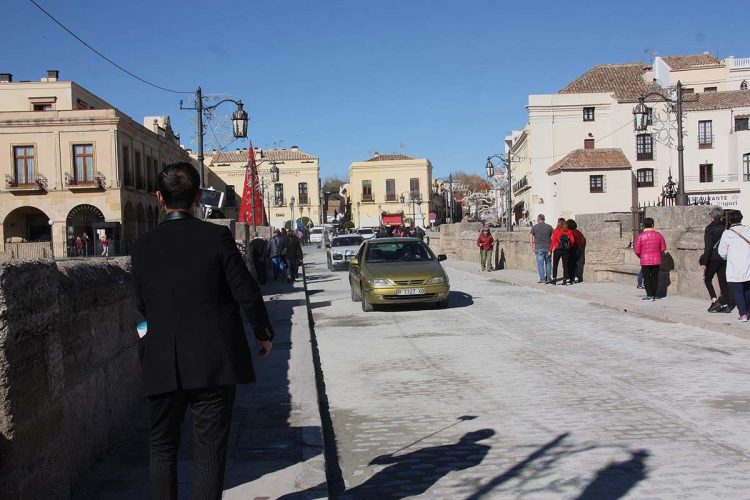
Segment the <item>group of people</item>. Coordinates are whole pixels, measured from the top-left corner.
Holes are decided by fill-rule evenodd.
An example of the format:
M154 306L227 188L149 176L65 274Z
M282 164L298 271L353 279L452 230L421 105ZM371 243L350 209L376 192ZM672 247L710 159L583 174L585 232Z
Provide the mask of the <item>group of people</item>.
M562 285L570 285L583 282L585 259L586 238L578 228L574 219L559 218L555 228L545 222L545 216L541 213L537 218L537 223L530 229L529 240L531 251L535 254L539 279L538 283L556 285L560 262L562 263L563 273Z
M418 226L414 227L413 229L406 225L404 226L380 226L376 232L376 237L380 238L395 237L415 237L423 240L425 236L425 230Z
M83 257L89 255L89 249L91 245L91 241L87 233L83 232L82 234L77 236L73 235L69 236L67 246L68 244L68 255L71 257ZM105 257L109 257L109 252L110 238L104 233L99 239L102 249L101 256Z
M299 267L303 259L302 243L296 231L283 229L275 229L271 239L267 241L255 233L250 243L249 250L252 255L253 269L260 284L264 284L267 280L267 268L271 267L274 281L281 277L291 283L298 279Z

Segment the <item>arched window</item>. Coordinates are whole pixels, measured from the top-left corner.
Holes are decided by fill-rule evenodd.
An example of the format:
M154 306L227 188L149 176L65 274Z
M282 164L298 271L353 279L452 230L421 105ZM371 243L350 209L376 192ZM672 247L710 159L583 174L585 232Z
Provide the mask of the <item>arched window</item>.
M743 180L746 181L750 181L750 153L745 153L742 158L743 172Z
M740 88L740 90L747 90L748 88L748 84L747 80L745 80L741 83Z

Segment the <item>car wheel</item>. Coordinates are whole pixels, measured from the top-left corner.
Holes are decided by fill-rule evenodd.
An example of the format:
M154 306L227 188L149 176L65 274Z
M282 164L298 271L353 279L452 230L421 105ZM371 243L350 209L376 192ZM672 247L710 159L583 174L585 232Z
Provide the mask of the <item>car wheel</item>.
M449 302L448 298L444 300L438 301L436 304L437 309L444 309L448 308Z
M332 270L332 264L330 259L327 259L327 268L330 270Z
M365 312L371 312L374 310L373 306L367 299L363 289L361 289L360 294L362 309Z
M351 300L354 302L358 302L359 300L354 290L354 288L350 281L350 286Z

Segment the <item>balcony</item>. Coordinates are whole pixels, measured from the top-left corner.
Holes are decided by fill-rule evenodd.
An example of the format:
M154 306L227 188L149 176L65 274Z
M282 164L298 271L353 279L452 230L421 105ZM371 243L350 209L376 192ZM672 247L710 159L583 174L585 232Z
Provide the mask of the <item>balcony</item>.
M686 183L699 183L703 184L710 183L719 183L738 182L738 175L734 174L726 174L724 175L711 175L702 177L700 176L686 176L685 179Z
M374 198L374 194L370 193L368 194L363 194L362 197L362 203L374 203L375 199Z
M100 190L105 188L106 177L101 172L97 171L92 180L80 180L70 173L65 173L65 186L71 190L79 190L83 191L88 190Z
M38 193L47 191L47 179L44 175L40 174L37 175L32 182L18 182L14 176L5 174L5 184L8 191L20 193Z
M698 145L699 149L711 149L713 148L714 140L714 135L704 135L698 137Z
M513 193L516 194L527 190L531 188L530 176L527 174L522 177L516 182L513 185Z

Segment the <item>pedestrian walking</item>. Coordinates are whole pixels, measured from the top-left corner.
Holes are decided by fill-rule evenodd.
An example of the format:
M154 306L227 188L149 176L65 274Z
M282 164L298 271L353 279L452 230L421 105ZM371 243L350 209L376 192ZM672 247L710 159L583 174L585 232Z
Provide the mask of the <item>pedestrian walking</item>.
M485 226L482 230L477 240L477 245L480 250L480 259L481 271L492 271L493 267L492 264L492 260L494 245L494 239L492 236L489 228Z
M539 279L539 283L551 283L552 271L550 250L553 231L553 227L545 222L545 215L539 214L537 218L537 223L530 229L529 240L532 252L535 254Z
M254 270L260 285L265 284L267 277L267 269L266 254L267 242L255 232L249 246Z
M726 226L723 216L724 212L721 207L715 206L709 210L709 223L704 230L704 251L699 259L699 263L704 269L704 282L711 301L708 312L724 312L729 313L734 307L734 293L729 291L729 287L726 277L726 262L718 252L718 246ZM718 280L721 295L717 296L713 283L714 275Z
M75 240L75 251L76 249L75 255L79 257L83 256L84 254L84 248L85 244L83 239L81 236L77 236Z
M277 229L268 244L267 254L271 261L274 280L277 280L279 276L284 276L285 270L285 261L284 256L286 244L286 240L282 233Z
M143 369L142 381L150 412L150 499L172 499L184 496L178 494L177 466L182 424L187 411L191 412L193 465L192 498L218 499L222 496L227 451L236 385L255 381L250 349L243 325L243 316L251 325L262 358L271 351L274 333L259 287L248 271L229 229L194 218L190 211L200 198L200 180L196 169L190 164L182 162L166 166L158 176L157 200L166 211L163 221L154 229L140 238L133 254L132 269L137 308L146 320L145 334L138 340Z
M299 238L297 236L295 232L290 232L286 244L286 251L285 255L287 263L287 280L291 283L295 281L298 277L298 269L303 259L303 253Z
M586 239L582 232L577 227L577 223L572 219L567 219L567 225L573 236L575 243L571 249L570 254L570 268L571 282L575 277L575 281L579 283L583 282L583 274L585 262L585 255Z
M102 252L101 256L108 257L109 255L109 246L110 242L105 232L100 239L101 244L103 249Z
M563 278L562 285L573 284L572 277L570 273L570 254L571 250L575 244L575 240L572 232L568 229L566 220L559 217L557 225L552 234L551 243L549 249L553 256L552 277L551 283L555 286L557 277L558 265L562 260L563 270Z
M662 234L654 229L654 220L648 217L644 219L644 231L637 237L634 247L635 254L639 257L642 270L644 283L646 291L646 295L642 300L648 300L655 301L657 297L658 283L659 273L662 262L663 254L666 250L666 243Z
M744 215L738 210L732 210L726 215L729 226L722 234L718 247L719 255L726 260L726 278L733 288L740 321L748 322L748 310L750 306L750 227L741 224Z

